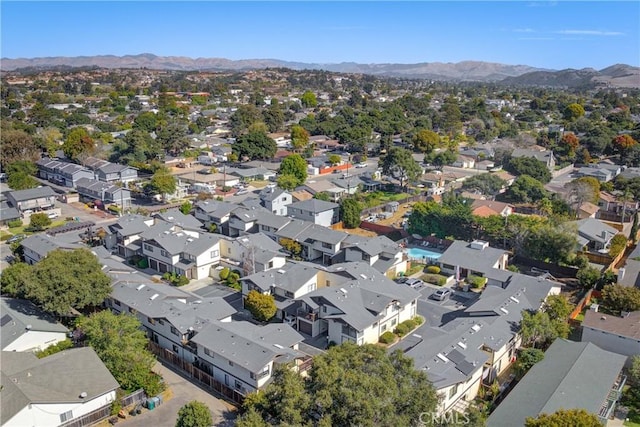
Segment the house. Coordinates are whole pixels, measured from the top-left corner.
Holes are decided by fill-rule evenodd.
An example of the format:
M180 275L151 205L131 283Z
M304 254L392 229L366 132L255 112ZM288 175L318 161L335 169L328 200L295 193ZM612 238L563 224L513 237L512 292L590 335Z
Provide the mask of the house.
M640 209L640 201L632 200L619 200L619 195L603 191L601 191L599 196L598 205L602 211L615 213L621 215L625 209L628 215L627 218L631 216L631 213Z
M187 362L192 363L197 359L195 346L189 341L213 322L231 322L231 316L237 311L221 297L205 298L172 286L148 282L137 282L128 280L115 282L112 287L112 292L105 302L106 307L116 313L128 313L137 317L150 340L157 345L169 350Z
M258 232L257 221L260 216L272 212L265 210L262 206L247 208L241 206L237 206L239 207L229 214L228 229L228 236L235 237Z
M604 424L615 408L626 378L620 374L626 357L602 349L591 343L579 343L557 338L546 352L543 360L534 365L531 369L498 406L487 420L487 427L511 427L515 425L523 425L527 417L536 417L542 413L551 414L560 409L583 409L598 416Z
M59 185L75 188L78 181L82 178L95 179L94 172L83 166L68 162L64 162L47 158L42 158L35 163L38 168L38 174L40 178L45 179Z
M315 199L302 201L293 203L287 206L287 214L292 217L312 222L315 224L327 227L332 225L337 217L339 205L336 203Z
M626 356L630 359L632 356L640 354L640 311L628 312L623 312L621 317L598 312L597 310L592 309L586 311L582 325L582 334L581 341L593 343L602 349L622 355Z
M241 181L265 180L269 180L275 178L276 172L272 170L267 169L263 167L258 167L254 168L243 169L237 168L228 168L227 173L240 177Z
M313 194L308 191L304 190L298 190L296 191L292 191L291 193L293 202L294 201L301 201L308 200L313 198Z
M592 177L596 179L601 182L607 182L611 181L614 177L613 173L609 170L603 168L599 168L591 166L587 166L589 167L584 167L578 168L576 172L575 172L577 176L582 177Z
M612 238L618 233L618 230L594 218L587 218L575 222L578 232L578 243L580 248L585 248L590 251L607 252Z
M187 230L164 229L160 231L154 227L142 235L142 255L147 258L149 267L161 273L171 272L188 278L198 280L211 276L211 268L219 264L220 260L220 248L219 244L220 236L209 233L196 234Z
M577 214L578 218L582 219L589 218L596 218L596 214L597 214L599 210L598 206L590 202L584 202L578 209Z
M140 215L127 214L119 218L117 222L109 226L109 229L115 237L115 241L106 247L111 248L117 246L119 255L128 258L134 255L141 253L141 249L142 241L140 240L143 233L147 231L154 223L154 218L144 217Z
M23 249L23 255L26 263L32 265L43 259L51 252L58 249L71 250L86 247L80 243L78 238L72 239L67 239L60 235L52 236L45 234L34 234L22 240L20 243Z
M288 191L275 187L266 187L259 195L261 205L274 214L281 216L287 216L287 205L293 203L292 196Z
M229 235L229 221L231 214L234 210L239 209L238 205L226 202L211 200L197 202L194 209L194 216L204 224L207 229L210 229L213 224L215 227L215 231L220 234Z
M343 232L334 230L308 222L304 222L308 226L301 230L299 234L293 239L300 244L302 249L301 256L304 260L311 261L316 261L326 265L330 263L332 258L340 251L341 246L341 242L347 238L348 234ZM283 232L286 233L286 226ZM281 232L275 234L281 234Z
M514 182L516 178L517 177L513 175L506 171L502 170L503 171L494 172L494 176L495 175L502 179L506 182L506 187L507 187L511 186ZM507 191L505 187L501 192Z
M26 300L3 297L0 300L0 329L1 351L29 352L43 350L50 346L65 340L69 331L66 327L56 321L55 317L43 311L31 302Z
M263 233L269 237L274 241L279 239L277 233L281 230L291 222L302 223L302 221L296 220L286 217L275 215L271 213L267 213L269 214L260 215L256 222L260 233Z
M17 219L21 219L21 215L19 211L15 207L11 207L6 201L0 201L0 225L7 226L9 222Z
M7 192L7 200L12 207L22 213L28 210L37 211L54 207L56 199L56 194L50 186L42 186L36 188Z
M510 204L496 201L488 200L475 199L472 204L472 214L476 216L487 217L493 215L499 215L503 217L506 217L512 214L514 209L514 206Z
M530 149L516 148L512 153L512 158L519 158L523 157L530 158L534 158L537 160L542 162L550 171L554 170L556 162L552 151L548 150L538 150Z
M0 420L2 425L8 427L41 426L63 426L96 410L109 407L116 398L116 390L120 386L91 347L66 350L40 359L31 353L2 352L1 356L2 360L0 380L2 395L0 402Z
M286 254L281 251L282 247L273 240L264 234L259 232L259 233L240 236L234 239L225 237L221 238L220 243L221 263L219 269L226 267L233 269L240 269L245 275L276 268L280 268L286 264Z
M407 271L407 261L403 255L403 249L396 243L385 236L379 236L371 238L365 238L355 235L348 235L343 241L341 250L337 255L332 258L332 263L343 262L365 262L383 274L390 278L394 278Z
M82 178L76 183L76 188L79 194L84 201L98 202L104 206L111 204L114 204L118 206L122 209L127 209L131 207L131 194L129 189L121 187L109 182L91 180L86 178Z
M630 254L628 254L624 267L619 268L617 279L618 283L624 286L634 286L640 288L640 245L637 245Z
M189 230L202 232L202 228L203 226L202 222L197 219L191 215L186 215L181 212L178 208L174 208L163 212L158 212L153 214L153 217L157 219L174 225L179 227L184 230Z
M461 280L471 275L484 277L487 272L492 269L497 269L506 270L508 259L508 254L506 251L489 247L488 242L477 240L470 243L458 240L453 242L437 260L442 272L455 275L457 280Z
M137 180L138 176L137 169L130 166L113 163L92 157L91 157L84 161L84 165L95 172L95 179L105 182L110 183L120 182L125 183Z
M213 322L192 338L191 342L195 347L198 360L197 366L218 381L244 395L260 389L270 382L273 373L276 366L290 363L296 364L306 356L298 350L298 345L305 338L288 325L284 324L269 324L260 326L244 321L226 323Z
M474 168L475 166L476 159L473 157L461 154L459 154L456 159L452 164L453 167L466 168Z

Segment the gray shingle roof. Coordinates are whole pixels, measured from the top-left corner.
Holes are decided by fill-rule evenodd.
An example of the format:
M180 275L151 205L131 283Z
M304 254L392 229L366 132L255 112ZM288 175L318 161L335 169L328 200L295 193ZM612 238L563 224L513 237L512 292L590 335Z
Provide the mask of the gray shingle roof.
M1 348L3 349L27 332L27 325L30 325L30 331L54 332L67 333L68 329L56 321L54 317L44 312L31 302L26 300L2 297L0 301L0 316L2 320L2 324L0 327L0 338Z
M73 243L60 239L60 238L43 234L36 234L28 237L21 241L20 243L23 248L28 249L38 254L42 257L46 256L48 253L57 249L70 249L70 250L85 247L82 245L77 243Z
M339 207L338 203L329 202L321 200L315 199L311 199L292 203L288 207L290 208L301 209L305 211L316 213L324 212L329 210L333 210Z
M284 266L277 270L270 270L250 275L242 279L253 283L264 291L269 291L272 286L294 293L304 284L316 275L318 271L313 265L306 263L287 262Z
M616 229L594 218L587 218L575 222L578 228L578 233L583 237L592 241L596 241L602 243L606 243L619 232Z
M625 363L626 357L603 350L593 344L573 342L562 339L556 339L546 352L543 360L535 364L490 416L487 421L488 427L511 427L515 425L523 425L527 417L536 417L542 413L552 413L562 408L567 409L581 408L597 415Z
M13 191L9 193L12 198L17 202L24 201L41 198L54 197L57 195L50 186L41 186L41 187L23 190Z
M139 215L127 214L117 220L117 222L109 227L113 231L124 237L140 234L148 230L153 221L152 219Z
M154 215L156 217L161 219L166 222L177 225L183 228L189 229L193 229L197 230L201 228L203 224L197 219L191 215L186 215L181 212L178 208L173 208L175 209L170 209L165 212L160 212Z
M9 221L15 219L20 218L21 216L19 212L16 208L12 207L10 207L6 201L2 201L1 203L0 201L0 220L5 221Z
M76 403L80 405L101 395L117 389L119 385L91 347L85 347L65 351L40 359L28 353L2 352L2 363L0 380L2 385L1 414L1 421L3 425L30 403L42 403L46 404L65 403ZM79 397L83 392L87 393L86 398Z
M492 268L501 257L505 254L504 250L488 247L481 250L472 248L470 243L456 240L449 247L441 256L437 262L451 265L458 266L480 272L486 271Z
M264 368L267 364L279 356L284 355L291 357L300 357L303 355L290 348L305 338L287 324L270 324L263 326L257 326L251 323L243 321L237 322L215 322L196 335L191 341L197 344L207 348L251 372L257 372Z

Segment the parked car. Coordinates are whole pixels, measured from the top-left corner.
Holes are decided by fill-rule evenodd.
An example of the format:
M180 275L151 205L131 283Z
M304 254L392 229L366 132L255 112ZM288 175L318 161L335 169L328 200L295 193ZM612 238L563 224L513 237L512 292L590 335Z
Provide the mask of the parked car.
M408 278L404 283L409 286L414 287L412 288L418 287L422 285L424 285L424 283L421 279L415 278Z
M367 163L359 163L354 166L357 168L365 168L367 167Z
M58 217L60 215L56 212L51 212L47 214L47 217L50 219L54 219Z
M25 234L17 234L7 240L7 243L12 243L20 241L27 237Z
M448 288L444 288L438 290L430 296L433 299L439 301L443 301L450 298L453 294L452 290Z

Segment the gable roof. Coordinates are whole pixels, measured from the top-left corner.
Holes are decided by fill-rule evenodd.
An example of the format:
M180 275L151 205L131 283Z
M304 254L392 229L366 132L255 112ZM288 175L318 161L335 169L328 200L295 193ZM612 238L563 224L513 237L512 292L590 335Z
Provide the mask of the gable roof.
M55 317L43 311L30 301L26 300L2 297L0 301L0 343L2 350L10 344L29 331L46 332L54 332L67 333L68 329L64 326L56 321Z
M464 268L471 269L478 272L484 272L492 268L506 252L500 249L489 247L482 249L474 249L470 243L464 241L456 240L448 247L438 260L439 263L454 265L458 265Z
M80 405L104 394L115 390L120 386L91 347L86 347L67 350L39 359L32 353L2 352L2 362L0 380L2 388L1 410L0 420L3 425L15 415L31 403L49 404L62 403L68 404L73 403ZM81 397L82 392L86 393L86 397Z
M70 249L68 250L83 248L84 246L78 243L69 242L56 237L43 234L36 234L28 237L21 241L20 244L23 248L28 249L38 254L43 257L49 253L57 249Z
M591 413L598 414L621 370L627 357L603 350L591 343L573 342L562 339L556 339L546 352L543 360L534 365L531 369L488 418L487 425L491 427L511 427L515 425L523 425L527 417L536 417L542 413L550 414L562 408L567 409L582 408Z
M582 326L609 333L634 340L640 341L640 311L631 312L626 317L620 317L612 315L607 315L591 310L586 310Z
M183 228L192 229L200 229L203 224L197 219L191 215L186 215L181 212L178 208L168 209L166 212L159 212L153 215L166 222L177 225Z
M299 209L315 213L319 213L331 210L334 210L340 206L336 203L315 199L310 199L291 203L293 204L288 205L289 208Z
M48 186L42 186L40 187L22 190L12 191L9 194L11 198L17 202L25 201L30 200L41 198L47 198L56 196L56 194L52 188Z
M605 243L618 233L618 230L594 218L584 218L586 219L579 220L575 222L578 228L578 233L591 241L596 241L601 243Z

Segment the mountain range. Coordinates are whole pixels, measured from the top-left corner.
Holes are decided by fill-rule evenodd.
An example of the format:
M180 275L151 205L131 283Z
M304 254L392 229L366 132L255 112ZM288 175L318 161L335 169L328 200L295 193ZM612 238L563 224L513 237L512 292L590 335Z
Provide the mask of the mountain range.
M209 71L242 71L254 69L277 68L324 70L333 72L366 74L380 76L428 79L435 80L497 82L513 85L570 87L581 87L598 84L603 84L616 87L640 87L640 67L618 64L599 70L589 68L581 69L551 70L522 65L511 65L478 61L464 61L456 63L435 62L411 64L362 64L351 62L328 64L295 62L270 59L231 60L223 58L192 58L180 56L159 56L147 54L118 56L110 55L66 57L18 58L1 58L0 69L4 71L13 71L25 68L46 69L61 67L139 68L145 68L158 70Z

